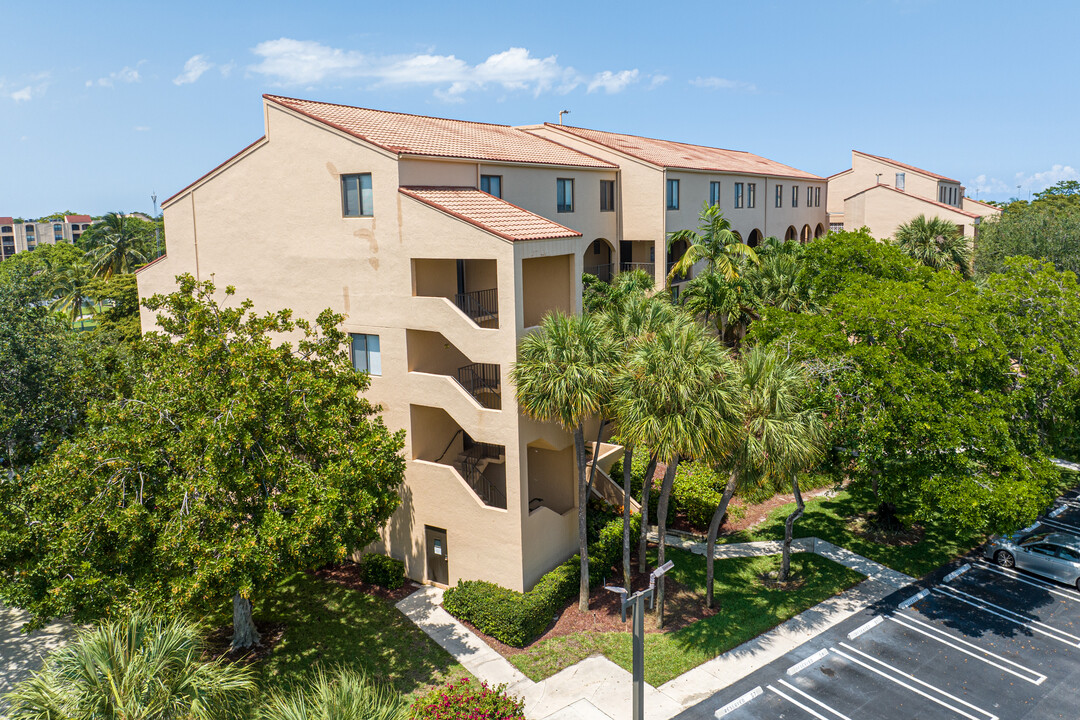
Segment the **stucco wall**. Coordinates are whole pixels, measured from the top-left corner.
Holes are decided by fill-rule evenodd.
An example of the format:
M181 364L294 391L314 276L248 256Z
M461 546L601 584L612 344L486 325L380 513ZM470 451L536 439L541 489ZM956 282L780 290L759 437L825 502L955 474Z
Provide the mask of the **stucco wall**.
M855 229L866 225L874 237L880 239L892 238L898 226L911 220L922 213L927 217L940 217L963 227L965 236L973 237L975 219L944 207L929 203L905 193L899 193L882 186L873 188L849 198L845 205L845 229Z

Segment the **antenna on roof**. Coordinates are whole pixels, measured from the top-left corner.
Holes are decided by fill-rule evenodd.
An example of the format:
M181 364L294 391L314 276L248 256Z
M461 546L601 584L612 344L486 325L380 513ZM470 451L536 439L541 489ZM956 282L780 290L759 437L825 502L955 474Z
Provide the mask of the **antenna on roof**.
M155 249L156 257L161 257L159 230L157 223L158 207L158 199L156 194L156 190L153 190L151 196L153 205L155 228Z
M568 110L563 110L559 112L559 124L562 125L563 123L563 116L564 114L568 114L572 111Z
M876 173L876 184L880 184L880 178L883 173Z

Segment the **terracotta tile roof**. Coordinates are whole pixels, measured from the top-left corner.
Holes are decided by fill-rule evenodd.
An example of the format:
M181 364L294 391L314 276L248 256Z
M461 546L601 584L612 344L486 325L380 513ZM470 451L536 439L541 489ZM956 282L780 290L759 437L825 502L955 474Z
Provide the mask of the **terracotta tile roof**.
M480 160L582 167L615 168L613 164L510 126L405 114L268 95L263 95L266 100L288 108L382 148L399 154L459 158Z
M925 175L938 180L955 183L959 183L959 181L910 165L897 161L887 157L874 155L860 151L853 150L853 152L858 154L878 160L915 172Z
M9 225L14 224L14 220L13 217L0 217L0 224Z
M1001 213L1003 208L1001 208L976 199L964 196L963 201L966 202L971 202L983 207L988 211L988 214Z
M157 258L135 269L134 273L138 274L156 264L161 261L167 259L167 254L163 254Z
M979 218L983 216L963 210L954 206L949 205L903 191L895 189L893 186L881 183L857 192L845 199L845 201L853 197L878 189L882 189L899 194L917 201L948 210L952 212L972 218Z
M399 192L507 240L526 240L581 237L581 233L549 220L496 197L471 187L400 187Z
M689 169L776 176L812 180L822 180L823 178L748 152L731 150L589 129L545 123L547 127L574 135L660 167Z
M88 223L92 222L91 216L87 215L68 215L64 217L65 222L70 223Z

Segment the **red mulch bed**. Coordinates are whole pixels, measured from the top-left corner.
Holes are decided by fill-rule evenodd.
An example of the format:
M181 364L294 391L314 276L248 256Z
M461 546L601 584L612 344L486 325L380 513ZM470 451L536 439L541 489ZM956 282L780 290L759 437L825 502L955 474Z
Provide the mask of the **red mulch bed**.
M619 595L601 587L591 590L588 611L583 614L578 608L578 601L576 597L567 604L546 631L530 645L552 638L580 632L617 632L630 630L630 621L622 622ZM674 631L715 614L716 609L706 609L701 595L691 592L668 577L665 582L665 626L663 630L657 628L655 613L647 612L645 619L645 631L649 633ZM528 649L509 646L485 634L469 623L463 623L504 657L523 652ZM637 572L636 552L632 558L632 587L634 591L647 588L649 573L641 574ZM608 584L621 585L621 560L619 568L613 568Z
M347 562L340 565L332 566L318 570L313 573L316 577L371 595L379 597L393 604L403 599L412 593L420 586L407 579L400 588L392 590L364 582L360 578L360 567L358 563L352 562Z

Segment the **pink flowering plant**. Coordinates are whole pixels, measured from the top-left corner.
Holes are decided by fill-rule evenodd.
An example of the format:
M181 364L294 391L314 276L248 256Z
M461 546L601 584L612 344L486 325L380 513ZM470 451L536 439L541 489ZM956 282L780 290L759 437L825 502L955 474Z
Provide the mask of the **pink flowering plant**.
M485 682L478 683L466 677L462 678L434 688L430 692L415 703L412 708L414 718L418 720L524 720L523 702L505 693L506 684L491 688Z

